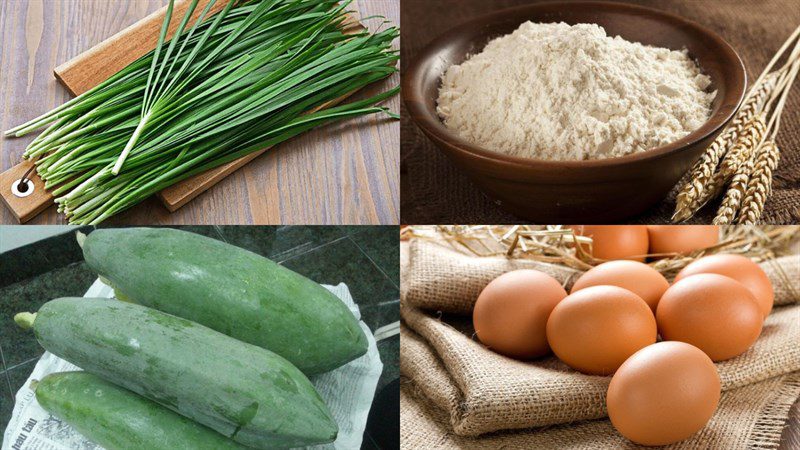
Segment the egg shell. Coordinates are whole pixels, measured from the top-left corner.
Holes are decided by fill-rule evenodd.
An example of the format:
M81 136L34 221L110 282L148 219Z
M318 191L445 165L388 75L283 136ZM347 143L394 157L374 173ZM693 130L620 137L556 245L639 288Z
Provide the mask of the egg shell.
M671 286L660 300L656 313L659 331L664 340L673 340L689 343L701 349L714 361L720 361L732 358L748 350L756 340L761 332L763 317L758 303L750 291L742 284L730 278L716 274L697 274L682 279Z
M542 272L534 270L516 270L502 275L491 281L480 294L473 309L473 324L477 335L481 342L495 352L518 359L528 359L548 355L550 351L546 335L546 325L549 316L555 305L567 296L567 292L559 282L552 277Z
M648 225L647 228L649 236L649 253L689 253L695 250L702 249L715 245L719 242L719 226L713 225Z
M627 259L643 262L648 251L648 234L646 226L642 225L580 225L571 227L577 234L593 238L591 253L593 257L606 260ZM589 246L584 244L583 249L589 253Z
M614 427L626 438L641 445L654 446L672 444L688 438L704 427L713 415L718 405L721 393L720 379L714 364L705 353L693 346L682 342L666 341L654 344L639 350L621 365L611 380L606 397L609 417Z
M571 290L571 294L590 286L605 285L617 286L628 290L638 295L650 306L651 310L655 311L659 300L669 286L668 282L661 273L646 264L636 261L619 260L603 263L591 269L585 273L576 281Z
M740 255L724 254L717 254L701 258L689 264L676 276L675 281L678 281L689 276L704 273L714 273L732 278L741 283L750 290L758 302L764 318L768 316L772 309L774 300L774 293L772 284L767 275L760 266L748 258Z
M657 335L656 321L648 305L637 295L625 289L614 286L593 286L578 291L559 302L553 310L547 323L547 338L551 348L558 358L571 367L583 373L599 375L607 375L613 373L627 358L640 349L655 342Z

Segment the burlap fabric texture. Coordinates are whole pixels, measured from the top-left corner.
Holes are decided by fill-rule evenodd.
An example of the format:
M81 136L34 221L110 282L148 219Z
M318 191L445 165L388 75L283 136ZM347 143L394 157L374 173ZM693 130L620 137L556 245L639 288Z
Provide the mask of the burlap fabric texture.
M401 288L403 301L407 304L427 310L461 314L471 314L474 303L483 288L492 280L498 276L509 271L521 269L534 269L547 273L559 281L569 290L583 272L563 266L522 259L472 257L449 246L445 243L440 244L419 239L411 241L408 267L404 268ZM792 255L779 258L761 263L762 268L770 278L775 292L775 305L786 305L800 302L800 255Z
M614 430L609 420L585 421L567 425L494 433L478 437L461 436L452 432L448 413L426 397L410 379L404 377L401 387L401 449L449 449L453 448L476 450L491 449L584 450L653 448L638 446L625 439ZM703 450L714 449L736 450L777 448L791 406L800 394L800 372L794 372L723 393L718 409L707 425L700 431L685 441L659 449Z
M468 313L481 288L496 275L521 267L543 269L556 276L555 266L540 266L534 261L516 261L468 256L425 241L412 241L408 266L403 269L401 308L404 325L401 342L401 372L413 383L418 394L443 411L453 432L460 436L476 436L500 430L521 429L568 423L605 417L605 394L610 377L587 376L571 369L553 357L527 362L513 360L486 349L473 336L470 317L462 315L441 315L440 311ZM795 299L790 294L798 291L798 286L786 285L786 277L775 277L777 297L783 306L777 306L767 320L758 342L742 356L716 364L726 391L800 370L800 305L790 305ZM797 270L797 258L782 258L779 262L791 273ZM577 274L567 271L561 281L572 280ZM800 277L793 277L791 282L800 283Z

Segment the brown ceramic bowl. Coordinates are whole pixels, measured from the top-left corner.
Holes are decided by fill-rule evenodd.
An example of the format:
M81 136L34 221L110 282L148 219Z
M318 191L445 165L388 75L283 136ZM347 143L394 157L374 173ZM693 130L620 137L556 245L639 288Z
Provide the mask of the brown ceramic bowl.
M746 73L742 62L734 49L719 36L695 22L653 9L632 5L607 2L561 2L531 5L505 10L464 23L441 36L424 49L403 76L403 96L409 115L428 137L489 196L511 213L536 223L599 223L619 221L640 213L663 199L732 117L743 99L746 83ZM463 62L466 55L478 52L492 39L510 33L526 20L537 22L595 23L604 27L610 36L619 35L628 40L677 50L685 48L712 80L711 90L718 90L710 118L702 127L676 142L644 152L611 159L584 161L548 161L510 156L471 144L446 128L437 116L436 105L441 74L452 65Z

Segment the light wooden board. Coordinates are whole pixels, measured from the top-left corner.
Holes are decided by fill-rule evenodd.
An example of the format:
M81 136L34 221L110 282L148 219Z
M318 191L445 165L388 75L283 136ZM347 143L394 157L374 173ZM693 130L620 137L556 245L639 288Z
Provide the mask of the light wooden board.
M73 95L79 95L96 86L154 48L157 44L167 7L165 6L147 16L95 46L55 68L54 74ZM191 3L189 0L177 0L173 8L172 19L168 28L167 38L171 38ZM193 24L207 5L209 0L201 0L192 15ZM226 3L218 0L209 11L210 16L222 10Z
M91 89L155 47L167 8L165 6L76 57L57 67L53 74L72 95L80 95ZM45 190L41 179L33 172L27 176L35 185L34 193L23 198L13 195L10 187L25 174L32 165L31 161L23 161L0 174L0 198L21 223L25 223L47 208L53 201L53 196ZM173 9L173 17L181 18L188 8L190 1L178 0ZM191 18L195 21L209 1L203 0ZM172 37L180 21L172 20L168 29L168 37ZM209 10L209 14L213 14L224 8L225 2L218 2ZM28 5L38 7L37 2L33 1Z
M14 166L10 169L0 173L0 197L7 208L13 212L20 223L26 223L51 205L53 198L44 187L44 183L35 173L35 171L29 171L34 164L28 160ZM27 195L23 197L15 195L12 190L14 185L22 181L22 179L31 181L33 187L31 192L26 191Z
M165 193L165 202L174 207L186 202L198 191L223 178L221 184L174 214L169 214L150 200L110 221L120 223L342 223L356 224L377 223L397 223L399 198L399 124L373 115L312 131L289 142L255 160L229 177L224 177L237 167L226 167L207 179L190 180L171 197ZM97 20L107 13L110 24L102 21L107 37L109 28L123 29L136 20L120 21L121 12L133 20L155 10L162 2L131 1L104 2L85 0L60 1L52 10L63 15L50 17L42 10L40 27L28 19L37 17L36 1L24 2L0 0L0 22L4 39L0 48L4 68L22 69L20 53L37 35L41 38L31 66L35 74L33 84L40 83L40 64L38 60L43 48L60 47L61 40L51 39L48 33L65 34L59 25L75 28L77 24L65 23L63 7L71 8L71 14L91 11ZM9 79L3 76L3 85L11 85L12 95L0 94L4 109L0 124L5 129L37 115L68 99L57 87L47 83L48 96L28 95L46 106L22 105L23 95L19 91L22 78ZM73 65L59 67L59 76L77 92L83 91L81 79L108 75L119 69L114 65L123 63L112 57L107 67L95 67L81 75ZM396 23L400 20L397 0L362 0L356 6L362 17L381 13ZM0 140L0 153L3 169L14 166L30 138ZM20 22L6 18L24 19L26 35L24 45L5 37L19 32ZM359 97L374 94L397 83L397 77L359 93ZM64 222L51 207L35 223ZM93 57L119 49L112 46L93 48ZM396 112L399 103L396 97L386 104ZM127 46L134 40L127 36L118 42ZM10 223L7 211L3 211L3 222ZM97 36L101 42L100 33L87 33L83 36ZM38 93L32 84L30 94Z

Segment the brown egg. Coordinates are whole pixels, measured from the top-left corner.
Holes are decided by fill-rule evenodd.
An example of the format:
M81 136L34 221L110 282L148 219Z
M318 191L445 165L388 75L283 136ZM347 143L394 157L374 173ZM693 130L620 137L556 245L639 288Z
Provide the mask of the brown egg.
M473 325L480 341L494 351L514 358L525 359L543 356L550 352L546 336L546 324L552 309L568 294L559 282L547 274L534 270L518 270L503 274L490 282L479 295L473 310Z
M719 239L719 226L713 225L647 225L649 237L649 253L687 253L712 246L718 243Z
M622 260L605 262L584 273L574 284L571 291L573 293L590 286L605 285L617 286L628 290L638 295L650 306L651 310L655 311L659 300L669 286L669 282L655 269L641 262Z
M646 226L641 225L580 225L571 227L577 234L593 238L591 252L593 257L606 260L629 259L643 262L648 251L648 236ZM589 253L589 245L584 245L583 249Z
M587 374L606 375L613 373L628 357L640 349L656 341L657 331L655 319L648 305L637 295L625 289L614 286L591 286L573 293L559 303L553 310L547 323L547 338L551 348L558 358L576 370Z
M659 331L664 340L673 340L689 343L701 349L714 361L722 361L736 356L746 351L757 339L761 331L763 316L758 303L750 291L742 284L730 278L715 274L697 274L682 279L671 286L665 293L659 302L656 314Z
M682 342L664 341L641 349L622 364L611 380L607 394L608 414L613 426L626 438L638 444L652 446L672 444L688 438L706 425L716 410L720 397L721 389L719 376L713 363L706 354L694 346Z
M761 267L750 259L740 255L718 254L701 258L686 266L676 277L674 281L678 281L689 276L701 273L714 273L732 278L741 283L750 290L758 302L765 319L773 307L774 296L773 287L768 277Z

